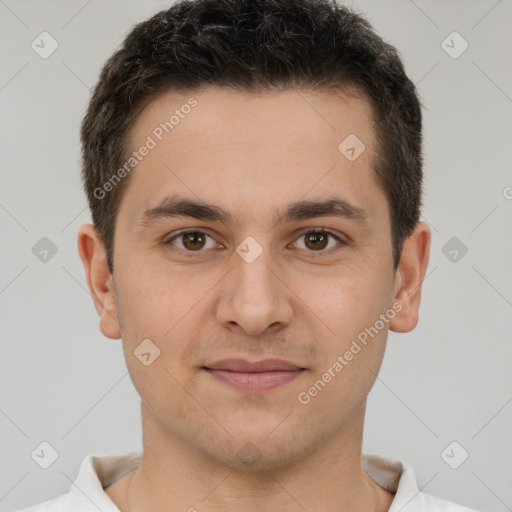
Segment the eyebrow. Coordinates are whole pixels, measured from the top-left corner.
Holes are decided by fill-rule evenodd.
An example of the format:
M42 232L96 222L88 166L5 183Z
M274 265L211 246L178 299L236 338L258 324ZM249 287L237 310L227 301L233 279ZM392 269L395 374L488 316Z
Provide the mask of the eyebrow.
M145 210L136 222L141 228L148 227L161 220L172 218L188 217L204 221L219 221L226 224L233 224L235 219L231 213L218 206L177 196L170 196L165 198L156 206ZM275 223L285 223L319 217L338 217L364 224L370 224L370 216L367 211L353 205L341 198L330 198L324 201L300 201L292 203L283 211L278 211L275 217Z

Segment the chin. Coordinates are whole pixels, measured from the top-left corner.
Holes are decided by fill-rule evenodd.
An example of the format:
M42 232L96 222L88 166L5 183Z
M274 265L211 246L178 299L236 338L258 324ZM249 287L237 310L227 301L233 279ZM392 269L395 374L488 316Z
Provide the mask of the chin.
M262 434L251 436L245 432L238 435L234 434L233 437L223 443L209 443L205 449L207 456L219 463L237 470L264 471L284 469L289 466L295 464L308 450L303 446L304 440L292 440L293 436L283 432L280 436L274 435L272 439L265 438Z

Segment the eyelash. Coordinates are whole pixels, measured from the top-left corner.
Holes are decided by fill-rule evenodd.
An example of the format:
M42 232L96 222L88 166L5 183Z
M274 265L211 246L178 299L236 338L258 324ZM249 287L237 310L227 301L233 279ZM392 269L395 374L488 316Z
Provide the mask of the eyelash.
M335 239L339 246L336 248L324 249L316 251L304 249L300 249L309 253L314 257L320 257L327 254L330 254L339 250L344 246L348 245L348 242L347 242L329 230L322 228L315 228L313 229L309 228L309 229L300 233L296 239L297 240L306 235L312 233L324 233ZM168 246L174 251L181 253L186 253L188 256L207 251L203 249L200 249L196 251L192 251L175 247L172 243L173 241L181 236L191 233L201 233L214 240L213 237L206 232L198 229L191 229L189 228L175 233L172 237L163 239L163 245Z

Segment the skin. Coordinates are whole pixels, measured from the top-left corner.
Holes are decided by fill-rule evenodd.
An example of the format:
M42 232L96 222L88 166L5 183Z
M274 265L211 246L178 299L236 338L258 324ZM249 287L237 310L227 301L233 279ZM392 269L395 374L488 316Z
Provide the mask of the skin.
M121 511L304 511L387 511L394 497L364 473L361 462L362 438L366 400L383 360L388 330L407 333L417 325L422 282L427 268L431 235L427 224L420 222L405 243L398 269L393 270L390 220L387 200L372 171L375 142L370 104L358 94L288 90L274 93L251 94L210 86L184 96L170 91L148 105L133 127L132 146L138 149L155 128L193 95L199 104L133 169L118 212L114 245L114 275L109 274L103 245L91 224L80 227L77 243L104 336L122 340L127 366L141 400L143 455L140 466L105 490ZM297 378L277 388L257 393L243 392L214 378L201 368L229 356L255 361L271 358L286 359L306 369ZM233 214L234 222L206 221L186 217L161 219L144 228L138 220L144 212L172 194L217 205ZM324 201L336 196L368 212L367 222L331 216L276 223L274 215L296 200ZM402 309L306 406L297 401L298 393L308 390L366 328L398 302ZM188 249L182 236L165 246L173 232L192 227L210 236L199 252ZM351 163L337 148L351 132L364 142L366 150ZM161 354L147 367L133 354L136 347L147 337L159 348ZM248 235L256 239L263 251L251 264L243 260L235 249ZM308 232L322 228L341 237L346 245L329 238L328 246L308 244ZM251 442L259 458L248 463L236 453Z

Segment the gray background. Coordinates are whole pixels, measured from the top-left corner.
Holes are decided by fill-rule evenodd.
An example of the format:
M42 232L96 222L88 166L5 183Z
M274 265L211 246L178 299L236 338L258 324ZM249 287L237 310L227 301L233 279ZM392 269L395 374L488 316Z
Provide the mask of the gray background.
M426 192L424 218L432 227L433 239L418 328L410 334L391 334L382 371L369 399L364 450L410 461L416 470L420 489L483 511L512 511L512 470L511 273L512 239L510 235L512 203L511 146L512 81L511 36L512 6L510 0L446 1L368 0L349 3L367 16L379 32L401 52L408 73L419 88L425 108ZM102 337L75 243L78 226L91 221L79 178L79 124L101 67L132 26L169 4L146 1L50 1L0 0L0 41L1 167L0 214L2 241L0 272L1 358L0 431L0 509L9 511L67 492L85 455L123 452L141 449L139 401L126 370L120 342ZM47 469L39 468L30 455L45 440L58 451L58 459ZM30 46L43 30L49 32L60 46L44 60ZM441 43L455 30L470 44L457 59L447 54ZM42 237L50 238L58 252L43 263L31 250ZM458 442L449 460L454 465L465 449L470 457L457 469L450 468L441 455L451 442ZM447 39L452 53L462 49L462 39Z

